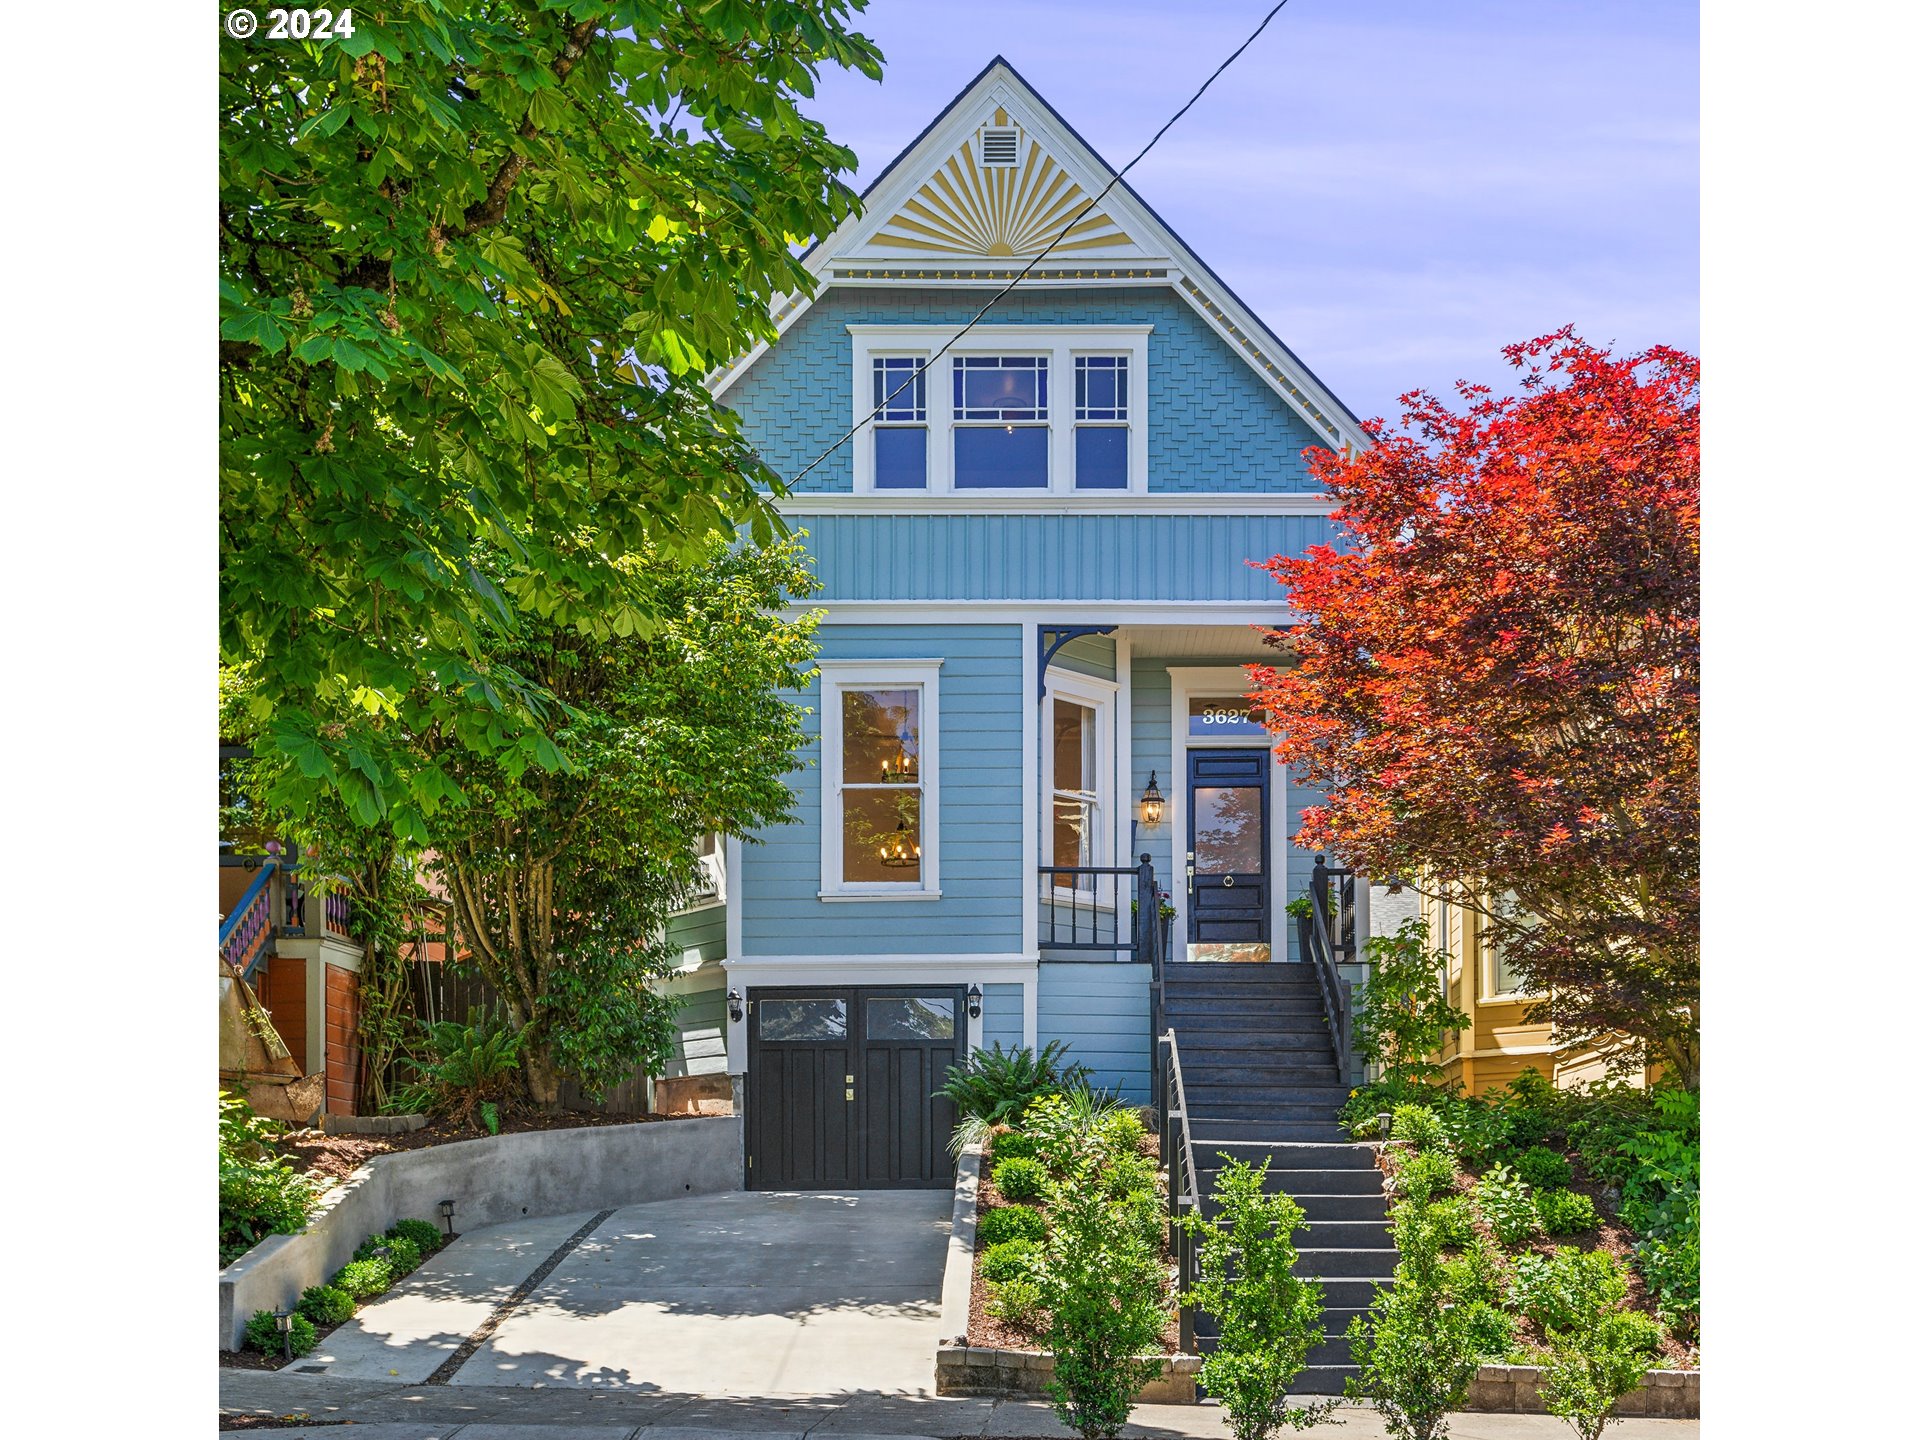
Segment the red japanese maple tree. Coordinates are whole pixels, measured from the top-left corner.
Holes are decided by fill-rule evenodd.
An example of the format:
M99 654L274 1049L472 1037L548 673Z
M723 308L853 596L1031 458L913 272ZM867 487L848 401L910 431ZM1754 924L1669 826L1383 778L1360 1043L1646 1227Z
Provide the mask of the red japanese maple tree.
M1518 397L1461 383L1458 409L1423 391L1405 394L1403 427L1359 454L1310 453L1313 470L1335 499L1347 542L1265 562L1305 624L1273 640L1298 655L1294 666L1256 667L1253 682L1283 758L1327 798L1306 812L1296 843L1329 850L1373 877L1400 877L1488 915L1492 935L1561 1037L1574 1043L1624 1035L1630 1055L1663 1060L1685 1084L1698 1080L1699 365L1695 356L1665 346L1619 357L1581 341L1569 328L1505 350L1522 375Z

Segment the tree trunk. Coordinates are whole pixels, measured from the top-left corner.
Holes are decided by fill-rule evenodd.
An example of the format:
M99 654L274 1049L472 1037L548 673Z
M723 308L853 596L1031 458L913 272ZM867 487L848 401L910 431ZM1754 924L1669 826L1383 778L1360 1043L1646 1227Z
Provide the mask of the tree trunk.
M1697 1093L1700 1085L1700 1067L1699 1044L1697 1036L1682 1036L1663 1039L1658 1052L1670 1075L1686 1089Z
M530 1101L543 1110L553 1111L558 1109L560 1097L560 1081L556 1068L545 1052L545 1046L535 1046L523 1050L521 1056L523 1072Z

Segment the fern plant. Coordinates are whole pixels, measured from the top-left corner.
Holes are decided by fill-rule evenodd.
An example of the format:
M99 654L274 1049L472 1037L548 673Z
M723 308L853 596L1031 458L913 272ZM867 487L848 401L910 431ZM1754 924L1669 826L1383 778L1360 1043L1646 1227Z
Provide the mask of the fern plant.
M1089 1071L1084 1066L1066 1064L1063 1059L1067 1046L1054 1040L1036 1052L1025 1047L1004 1048L999 1041L947 1069L945 1081L936 1093L953 1102L960 1120L976 1120L983 1126L1018 1124L1030 1102L1041 1096L1082 1086Z
M500 1018L470 1012L467 1024L441 1020L426 1029L432 1059L414 1062L417 1078L395 1093L388 1108L398 1113L429 1112L446 1117L463 1126L474 1123L477 1114L482 1115L513 1094L519 1083L519 1038ZM497 1134L497 1121L487 1129Z

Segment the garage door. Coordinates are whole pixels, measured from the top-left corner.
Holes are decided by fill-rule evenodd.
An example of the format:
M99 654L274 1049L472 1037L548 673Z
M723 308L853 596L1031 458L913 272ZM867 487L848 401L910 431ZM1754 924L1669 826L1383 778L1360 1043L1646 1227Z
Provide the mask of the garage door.
M952 1185L955 1166L947 1148L954 1121L952 1102L932 1093L967 1047L965 997L960 987L880 987L755 989L748 1005L749 1052L746 1091L749 1189L934 1188Z

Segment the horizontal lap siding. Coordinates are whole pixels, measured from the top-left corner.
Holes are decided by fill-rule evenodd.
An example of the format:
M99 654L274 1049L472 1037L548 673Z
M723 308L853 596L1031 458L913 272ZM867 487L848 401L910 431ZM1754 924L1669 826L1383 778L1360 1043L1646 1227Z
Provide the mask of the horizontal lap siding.
M1041 1044L1060 1039L1068 1045L1066 1061L1089 1066L1093 1085L1114 1091L1130 1102L1147 1103L1151 1098L1150 1007L1149 966L1129 963L1042 962L1039 967L1038 1024Z
M1299 556L1311 545L1334 542L1335 526L1326 516L986 514L800 515L795 518L823 588L813 601L829 605L835 600L971 600L986 599L1214 601L1282 605L1286 593L1268 574L1248 564L1280 554Z
M724 906L711 906L675 917L668 922L666 932L667 941L681 951L684 959L690 951L697 955L701 963L710 964L726 959L726 910Z
M806 768L788 779L796 795L797 824L769 828L743 848L742 873L734 901L742 906L742 946L747 956L945 953L1015 953L1021 946L1022 687L1021 632L1017 625L945 626L824 626L819 633L822 659L945 659L939 673L940 899L936 901L824 902L820 900L822 799L818 684L796 698L808 710Z
M1009 324L1149 324L1147 394L1149 489L1158 492L1298 492L1316 489L1301 452L1325 443L1279 394L1183 300L1164 287L1056 291L1038 287L1000 298L982 331ZM965 324L979 310L978 294L957 291L835 287L826 292L725 394L722 402L740 414L746 435L775 470L791 478L842 439L852 420L852 343L847 324ZM852 486L852 447L842 445L798 483L799 492L848 492ZM1072 379L1062 375L1052 385L1056 424L1071 417Z
M997 1043L1004 1049L1020 1048L1024 1043L1023 985L1008 983L995 983L983 986L982 1016L978 1024L980 1045L987 1048Z
M682 993L682 1002L674 1018L675 1032L671 1050L663 1075L674 1076L725 1073L727 1069L725 987L724 975L716 970L707 986Z

